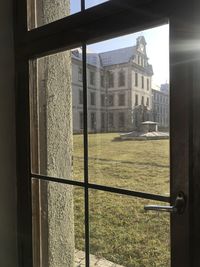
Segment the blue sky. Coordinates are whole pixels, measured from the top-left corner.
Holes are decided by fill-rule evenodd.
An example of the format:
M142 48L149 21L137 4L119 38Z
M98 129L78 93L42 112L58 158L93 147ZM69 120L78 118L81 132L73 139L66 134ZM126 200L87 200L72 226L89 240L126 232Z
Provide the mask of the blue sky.
M89 45L89 50L97 53L102 52L108 51L116 49L130 46L134 46L136 43L136 38L141 35L145 37L147 44L146 48L147 50L147 54L149 58L149 63L152 64L154 72L153 80L153 84L159 85L162 83L169 82L169 27L170 26L166 25L161 26L131 34L112 39L94 44ZM71 12L74 13L80 11L80 0L71 0ZM105 0L86 0L86 8L105 2Z

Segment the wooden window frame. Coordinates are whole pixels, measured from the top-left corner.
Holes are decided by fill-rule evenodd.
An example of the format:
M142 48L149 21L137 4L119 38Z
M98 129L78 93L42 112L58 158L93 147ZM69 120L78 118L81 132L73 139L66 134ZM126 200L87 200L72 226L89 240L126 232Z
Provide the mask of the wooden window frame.
M32 266L32 224L31 201L31 184L28 178L31 172L30 161L30 135L29 84L29 59L31 59L72 48L113 37L122 34L143 30L165 22L169 19L170 23L170 86L175 90L171 90L170 114L171 122L171 159L172 163L171 168L171 192L170 203L173 204L178 191L183 191L187 197L187 204L185 212L182 216L171 215L172 255L172 267L192 267L200 265L199 241L200 237L200 215L199 208L200 198L199 193L200 183L199 179L200 169L200 144L199 140L200 132L200 104L199 76L200 63L198 59L198 51L180 51L179 46L186 40L198 40L199 32L199 13L199 0L183 1L176 0L172 1L144 0L127 1L113 0L52 23L30 31L27 30L27 4L25 0L17 0L15 4L15 55L16 61L16 119L17 157L18 197L17 201L19 267ZM28 12L30 13L30 6Z

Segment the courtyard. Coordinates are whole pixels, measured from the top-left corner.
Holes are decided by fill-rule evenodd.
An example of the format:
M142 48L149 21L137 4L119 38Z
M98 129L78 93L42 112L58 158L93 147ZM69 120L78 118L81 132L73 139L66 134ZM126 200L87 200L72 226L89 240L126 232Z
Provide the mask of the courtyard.
M128 267L166 267L170 265L170 219L169 214L153 212L148 213L144 211L144 205L149 204L164 204L159 202L91 189L89 193L90 242L90 253L96 257L103 258L117 264ZM89 134L89 182L102 185L157 194L165 196L169 196L169 140L135 141L113 141L118 134L112 133L100 134ZM84 252L84 193L82 188L76 187L74 191L75 233L76 249ZM83 181L83 135L74 135L74 145L73 166L74 180Z

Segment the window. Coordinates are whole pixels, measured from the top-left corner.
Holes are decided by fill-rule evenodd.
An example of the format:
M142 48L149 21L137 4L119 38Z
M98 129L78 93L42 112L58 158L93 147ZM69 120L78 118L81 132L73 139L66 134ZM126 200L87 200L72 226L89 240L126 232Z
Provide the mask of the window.
M104 129L105 129L105 113L101 113L101 128Z
M108 106L114 106L114 95L113 94L109 94L108 97Z
M135 183L134 187L131 187L132 185L130 185L130 188L127 188L129 191L123 189L130 180L140 180L140 175L143 180L142 173L144 168L146 172L151 174L151 169L149 169L152 161L149 163L148 159L152 156L145 151L147 143L151 144L152 142L144 142L138 146L144 146L146 159L142 158L141 162L139 161L137 162L137 153L135 158L134 151L133 149L133 158L130 157L126 159L123 157L122 160L118 160L118 154L119 152L123 154L123 151L120 150L120 143L126 143L122 144L126 146L126 151L129 149L130 146L134 146L137 142L113 142L113 138L110 140L111 151L107 150L108 153L105 152L104 148L107 148L107 143L103 141L98 135L95 141L93 141L92 145L95 145L95 141L103 144L103 149L95 151L95 146L87 147L87 142L84 142L84 148L86 152L89 150L90 157L87 157L87 153L84 154L84 157L79 155L77 152L77 158L79 159L76 161L76 164L80 164L81 161L84 161L86 171L84 173L85 182L79 183L80 189L82 188L87 193L84 195L85 205L83 209L80 209L78 214L85 218L86 221L86 226L85 229L86 242L84 243L84 241L77 244L83 244L78 250L84 251L84 244L86 243L85 248L86 248L86 266L90 266L88 260L90 256L89 254L91 252L94 256L93 247L91 246L91 250L89 250L91 243L89 239L89 226L91 221L93 220L93 214L94 214L94 217L99 215L101 213L102 217L105 219L107 214L102 212L99 213L99 209L102 208L96 205L96 209L90 209L95 207L95 200L97 199L94 197L93 191L96 191L100 196L103 201L105 200L104 195L108 194L108 192L103 192L105 188L105 180L108 183L110 187L107 187L107 190L109 190L117 201L115 201L116 205L118 207L118 203L122 202L124 208L125 207L128 215L130 217L131 212L129 212L127 205L129 203L129 197L139 197L140 199L135 199L135 202L139 204L141 198L141 205L137 205L138 217L141 210L142 215L145 213L143 211L144 204L151 204L152 199L155 202L156 200L163 201L169 205L169 200L174 199L175 196L173 195L166 196L165 192L169 192L167 190L161 192L160 188L153 188L152 193L151 190L148 190L147 194L141 194L141 191L145 191L145 186L148 184L149 179L147 180L146 184L143 184L143 186L136 188L139 182ZM87 88L85 84L90 84L90 75L88 75L89 80L85 77L86 67L84 65L86 65L88 61L86 61L90 57L86 58L87 48L84 42L86 39L88 43L92 43L93 40L105 40L106 36L113 36L125 32L127 33L130 28L135 27L136 29L142 29L143 23L144 22L145 27L148 27L147 23L145 24L146 21L144 16L144 21L143 21L143 15L140 20L135 20L132 22L132 19L138 15L138 10L135 10L135 5L131 5L131 1L127 1L127 5L130 5L130 11L128 7L125 10L122 9L117 10L121 12L116 12L116 9L118 9L118 6L113 8L112 3L107 6L109 7L107 16L107 12L105 12L102 5L102 10L97 7L88 12L84 12L68 19L64 19L51 25L49 25L38 30L34 31L29 34L26 34L26 42L24 42L23 47L25 47L25 51L21 51L23 61L22 62L22 71L23 69L26 70L30 59L32 65L32 59L37 57L40 58L42 55L49 55L54 52L63 51L64 47L67 49L71 49L75 44L83 44L83 52L84 56L83 73L84 73L83 78L84 79L84 92L87 92ZM21 219L23 223L21 229L23 226L26 226L22 233L20 241L22 243L22 248L24 248L25 252L22 251L26 256L29 256L31 253L27 253L30 252L29 249L26 249L31 247L31 216L32 216L31 212L26 212L26 211L31 211L31 200L29 199L32 180L33 178L36 180L36 183L44 180L45 178L50 188L51 183L58 183L59 177L63 177L62 172L60 172L60 168L55 168L53 171L48 169L43 175L37 172L30 172L28 164L25 162L25 164L20 165L22 170L22 182L26 183L22 189L25 189L23 190L25 197L18 196L20 197L20 200L27 200L29 201L19 201L19 203L22 203L22 209L20 210L25 211ZM154 257L151 258L151 262L147 262L149 258L148 251L143 251L144 244L136 252L141 251L144 256L147 253L147 257L143 258L144 261L141 262L134 262L131 257L135 258L135 255L127 253L129 262L124 262L118 263L126 266L130 266L138 265L138 266L150 266L154 264L158 264L159 266L169 266L171 260L163 262L157 262L157 254L155 258L156 262L152 262L154 260ZM23 126L24 121L27 127L28 118L23 112L24 110L28 110L28 101L30 100L27 97L28 95L27 89L23 90L24 88L27 88L28 76L25 70L25 73L23 74L23 71L19 73L23 75L20 77L20 80L23 84L23 77L24 79L24 85L22 86L22 92L20 96L22 96L23 108L20 109L20 113L22 113L23 123L20 126ZM113 127L116 121L116 132L118 124L124 129L126 112L123 115L118 113L119 119L117 120L117 111L113 111L116 113L109 114L109 120ZM165 252L169 243L166 236L164 236L165 232L168 232L167 227L162 228L162 221L160 217L158 223L161 222L161 233L163 238L160 242L159 237L155 238L155 242L153 247L154 250L152 252L155 252L155 243L159 244L164 243L164 249ZM124 177L121 179L119 175L120 165L122 161L122 165L126 164L124 169L127 170L131 168L131 165L134 165L139 171L134 173L133 179L128 178L131 177L127 175L126 171L123 173ZM30 138L26 135L19 144L25 144L25 147L22 146L21 150L24 150L22 159L29 159L30 155L27 155L28 153L29 144L27 144L29 142L28 139ZM136 236L140 237L139 231L142 225L144 225L146 221L151 221L149 217L146 218L145 216L139 220L139 223L134 221L132 223L134 225L137 231ZM88 124L89 124L88 128L96 128L96 122L97 122L96 113L90 114L90 109L88 113ZM68 151L71 151L71 147L67 146L67 165L65 164L62 165L65 166L65 170L71 169L72 163L71 161L72 160L71 154ZM97 186L93 186L97 180L92 180L93 178L88 177L88 168L91 168L91 172L89 172L91 175L95 179L96 175L100 175L102 183L104 187ZM66 185L70 187L72 184L75 184L72 176L66 175L67 179L61 179L60 182L61 185ZM155 8L148 8L152 4L146 5L146 2L143 3L139 8L143 9L143 5L146 12L145 14L149 14L149 11L154 12L155 9L157 11L157 4L155 3ZM66 202L68 206L69 202L63 201L66 190L63 190L62 193L58 195L58 198L56 199L55 204L61 200L62 208ZM104 169L107 168L108 165L112 165L112 169L109 174L110 181L103 178L105 177ZM149 25L156 25L157 17L153 16L148 16ZM127 236L124 236L126 234L126 228L122 236L126 240L128 245L130 244L131 248L132 248L131 244L134 244L126 240L126 237L131 236L131 232L127 231ZM60 215L63 215L59 217L54 215L54 218L62 220L62 218L65 219L66 212L61 210ZM116 21L113 18L117 14L117 19L119 21L120 27L120 32L117 33L118 28L116 27ZM168 4L164 5L166 10L163 10L164 16L165 14L170 14ZM53 223L55 228L62 228L60 227L60 221L55 220ZM23 136L27 134L27 132L30 129L26 130L26 127L22 127L21 133ZM64 251L63 255L60 256L65 256L61 258L71 258L65 255L67 252L64 245L61 251ZM114 155L111 155L113 145L118 149L118 153L115 152ZM114 174L117 178L115 184L111 182L111 176ZM109 57L107 63L112 64L116 57ZM93 64L99 63L98 60L95 62L96 59L94 54L94 58L92 58L90 62L92 67L92 62ZM66 102L65 99L59 99L57 103L68 103L71 104L70 100L69 102ZM108 157L107 167L105 161L107 154L110 154L109 156L115 156L111 158L110 161ZM124 244L119 242L116 243L116 247L124 248ZM178 118L178 112L175 114L175 118L173 118L173 125L176 125L176 119ZM148 235L145 240L150 240L152 236L155 237L155 230L152 235ZM95 232L93 236L90 237L94 239L92 241L95 241L95 234L97 238L97 242L99 242L99 237ZM183 139L186 140L188 136L181 136L183 131L180 132L179 136L181 136L181 141ZM166 166L170 164L164 164L167 173L164 173L164 178L167 178L168 175ZM81 24L81 33L80 33L80 24L83 18L87 23ZM175 28L173 22L174 20L172 20L172 29L175 33L177 29ZM95 140L94 135L88 135L90 142L92 139ZM59 138L53 138L56 146L58 144ZM87 109L87 102L86 97L84 97L84 105ZM155 159L155 164L153 164L153 171L155 171L155 166L158 165ZM114 68L111 66L106 65L106 62L103 63L106 65L106 70L110 68ZM49 94L53 100L55 99L53 92ZM78 115L79 109L75 115L76 121L78 121ZM185 171L188 173L186 168L183 172L181 168L178 168L181 174ZM154 174L151 175L151 183L153 185ZM70 230L66 222L65 225L69 229L68 233L73 232L72 228ZM182 232L183 238L185 233L185 228L179 227L180 229L184 229ZM114 87L115 82L113 77L113 81L109 84ZM37 140L34 140L34 144L31 143L31 147L38 143ZM62 72L59 72L58 79L62 78ZM51 181L48 181L47 173L51 176ZM29 266L32 264L26 264L27 260L24 261L24 266ZM47 161L44 162L44 166L48 166L49 162ZM114 209L106 209L106 212L109 211L112 213ZM108 231L106 234L104 233L107 238L107 236L112 236ZM55 90L65 91L65 90L61 90L61 88L55 87ZM70 134L70 128L69 131L64 131L64 134ZM62 245L65 243L65 238L62 237ZM179 99L179 92L180 90L177 90L177 99ZM81 136L73 136L74 139L81 138ZM123 216L120 217L120 223L124 216L124 213L122 213ZM159 10L162 11L162 5L159 5ZM178 69L178 74L181 74L181 68ZM62 116L66 114L61 114L61 118L65 117L68 118L68 116ZM52 192L52 196L54 192L54 196L57 191L55 190L50 192ZM122 193L125 195L122 197L119 196L119 193ZM44 140L44 142L51 144L51 142L48 142L49 140ZM66 149L66 146L61 146L61 149ZM66 157L62 156L61 160L65 160ZM95 12L95 15L99 15L99 16L93 16L92 12ZM184 221L184 217L188 219L186 212L186 216L182 216ZM75 23L74 28L72 25L74 21L78 23ZM69 53L67 53L67 58L70 59ZM175 85L177 80L175 76L174 77ZM55 169L59 171L58 173L53 172ZM172 36L172 42L177 41L173 39L174 36ZM111 258L112 261L113 253L110 253ZM66 120L63 125L66 125L68 122ZM128 163L133 159L133 164ZM53 162L52 157L48 161ZM159 164L159 169L161 169L160 165L163 165L163 163ZM119 180L123 180L120 186ZM159 227L156 227L156 235ZM177 236L180 236L180 232L178 231ZM130 46L134 45L132 40ZM182 107L184 107L185 102L182 103ZM33 155L36 150L31 151ZM95 164L97 166L96 169L93 168ZM188 178L184 176L185 182ZM50 135L53 130L50 128ZM167 240L165 247L164 240ZM114 106L114 96L112 101ZM32 143L33 136L30 137ZM99 153L100 157L95 157ZM172 162L174 167L176 162ZM127 198L127 201L123 201L123 199ZM87 215L93 213L91 217ZM96 220L101 223L103 219L102 220ZM162 249L160 254L163 256ZM177 69L175 65L175 74ZM138 86L138 81L136 82L136 86ZM52 111L51 115L56 113ZM182 184L185 189L184 185L186 185L187 183ZM126 194L129 194L129 197L126 197ZM178 264L172 266L181 266ZM82 1L82 4L84 6L84 1ZM179 15L181 17L181 12L179 12ZM54 69L56 71L56 63ZM66 89L68 86L62 87ZM182 90L183 96L185 92ZM67 109L70 105L66 105ZM174 171L176 175L176 167ZM122 224L126 224L126 220ZM142 229L142 233L146 232ZM178 32L178 37L179 37L179 32L181 34L180 31ZM23 40L20 40L21 45ZM110 47L110 52L113 49ZM185 112L185 110L182 108L182 111ZM179 221L182 227L181 220ZM100 247L99 252L102 252ZM106 87L108 85L106 80ZM139 118L140 114L133 114L138 115ZM142 197L146 199L143 201ZM152 255L151 249L149 250ZM34 3L39 1L33 1ZM126 20L126 17L130 18ZM124 21L120 24L120 21ZM29 45L25 47L25 44ZM144 103L144 97L143 97L143 103ZM35 109L37 112L39 109ZM183 129L185 124L183 123ZM63 128L59 127L59 130ZM45 131L41 131L43 134ZM176 140L174 142L176 146ZM156 154L153 148L154 154ZM55 150L57 153L59 150ZM172 159L174 159L174 153ZM102 168L99 167L102 164ZM115 188L114 185L118 185ZM134 188L135 191L131 191ZM136 207L133 204L132 207ZM182 248L178 252L181 252ZM179 76L184 78L182 75ZM49 138L48 134L46 137ZM105 201L106 205L108 202ZM46 14L41 11L41 13ZM90 55L93 56L91 52ZM140 84L140 79L139 79L139 84ZM115 136L110 134L110 136ZM44 151L46 151L44 146ZM185 148L183 147L183 152ZM165 184L167 179L165 179ZM102 191L97 191L101 189ZM181 253L183 257L185 256ZM176 12L173 13L176 15ZM111 29L114 30L111 32ZM57 104L54 107L57 107ZM66 112L66 109L63 109ZM48 116L45 117L48 119ZM40 126L44 127L41 124ZM42 161L42 158L39 159ZM178 177L183 175L176 176ZM57 210L54 208L54 211ZM28 232L28 235L25 234ZM110 245L110 242L107 244ZM112 20L108 18L112 18ZM48 20L46 19L46 23ZM140 25L138 21L140 21ZM91 26L95 26L91 28ZM129 28L127 28L127 24ZM133 52L133 48L131 53ZM187 109L187 105L185 105ZM34 115L38 115L34 113ZM98 116L98 120L100 116ZM183 118L187 116L183 116ZM69 127L71 124L69 123ZM174 136L176 139L176 135ZM175 147L175 151L177 147ZM38 159L40 155L38 155ZM24 162L22 160L20 162ZM19 173L19 177L21 176ZM177 179L176 181L178 185ZM188 189L186 186L186 190ZM26 189L28 189L26 193ZM134 211L130 209L130 211ZM80 211L84 211L82 213ZM138 218L136 218L138 222ZM174 244L172 244L172 248ZM75 26L78 25L79 27ZM138 108L139 111L140 107ZM51 173L48 172L52 171ZM79 176L83 177L82 175ZM24 206L26 207L23 209ZM122 255L121 251L120 254ZM182 260L183 263L185 262ZM65 12L65 10L62 11ZM108 62L110 60L110 63ZM68 97L68 95L65 96ZM30 110L32 112L32 109ZM23 131L25 129L25 132ZM146 162L143 161L146 160ZM101 231L98 232L101 233ZM115 246L115 244L112 245Z
M95 72L90 71L90 85L95 85Z
M91 105L95 105L96 103L96 96L95 92L90 92L90 103Z
M125 86L125 75L124 71L120 71L118 74L118 86L121 87Z
M138 84L138 73L135 73L135 85L137 88Z
M83 112L79 112L79 122L80 130L84 129L83 128Z
M101 87L104 88L105 86L105 82L104 75L101 75Z
M149 97L147 97L146 106L149 106Z
M110 128L113 128L114 126L114 114L110 112L109 111L108 118L108 123Z
M142 96L141 101L141 105L144 105L144 96Z
M96 113L93 112L90 114L91 118L91 130L95 130L96 128Z
M118 97L118 105L120 106L124 106L125 104L125 94L119 94Z
M118 116L120 117L118 117L119 121L119 127L121 128L125 126L125 113L124 112L120 112Z
M138 104L138 95L136 93L135 98L135 106L139 105Z
M101 94L101 106L104 107L105 105L105 94Z
M79 91L79 104L83 104L83 92L80 88Z
M82 72L82 68L80 66L78 69L78 81L81 81L82 83L82 74L83 76Z
M149 90L149 79L147 77L147 90Z
M138 54L138 65L142 64L141 63L141 58Z
M144 89L144 76L141 77L142 85L142 89Z
M109 71L108 73L107 71L108 83L108 88L113 88L114 86L114 73L113 73Z

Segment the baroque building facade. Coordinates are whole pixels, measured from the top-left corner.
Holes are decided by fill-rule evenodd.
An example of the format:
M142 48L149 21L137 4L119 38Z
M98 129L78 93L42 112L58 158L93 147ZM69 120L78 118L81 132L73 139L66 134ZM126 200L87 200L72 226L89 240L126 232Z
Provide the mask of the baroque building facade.
M148 63L148 59L146 51L146 42L144 36L137 37L136 46L128 47L97 54L98 53L87 52L87 69L88 103L88 132L118 132L131 131L137 126L136 116L133 116L139 108L145 109L147 116L145 116L144 120L152 119L151 112L152 114L152 79L153 71L152 66ZM73 125L74 133L78 133L82 132L83 126L83 100L82 77L82 52L80 49L72 50L72 80L73 102Z

